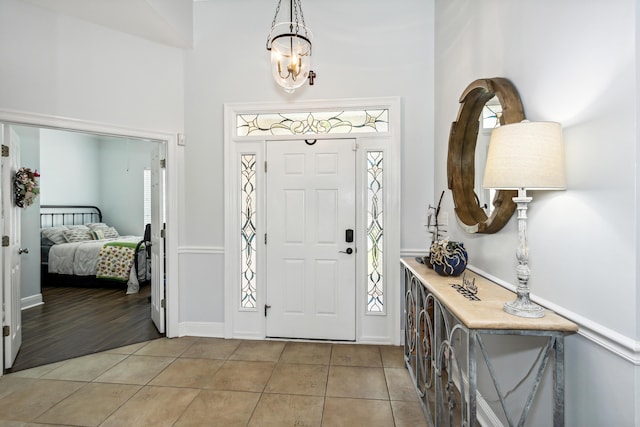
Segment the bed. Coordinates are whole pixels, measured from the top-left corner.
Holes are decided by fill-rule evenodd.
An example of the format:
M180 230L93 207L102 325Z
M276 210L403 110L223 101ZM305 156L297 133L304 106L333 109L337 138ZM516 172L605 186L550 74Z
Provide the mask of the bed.
M85 285L103 285L107 282L125 284L127 294L137 293L141 282L149 281L150 264L148 254L151 242L144 240L149 233L145 232L143 236L121 236L116 229L103 221L102 212L98 207L86 205L41 205L40 210L41 242L41 259L44 284L81 283Z

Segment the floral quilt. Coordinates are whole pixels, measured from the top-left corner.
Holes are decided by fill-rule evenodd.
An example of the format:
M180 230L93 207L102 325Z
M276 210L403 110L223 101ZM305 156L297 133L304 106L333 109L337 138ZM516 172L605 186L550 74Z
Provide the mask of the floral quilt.
M124 282L128 282L132 273L132 269L134 262L136 243L132 242L110 242L105 244L100 251L98 261L96 278L109 279Z

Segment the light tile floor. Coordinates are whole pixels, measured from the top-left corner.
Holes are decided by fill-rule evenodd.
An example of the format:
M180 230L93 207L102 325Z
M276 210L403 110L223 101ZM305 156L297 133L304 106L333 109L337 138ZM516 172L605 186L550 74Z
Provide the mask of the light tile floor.
M401 347L345 344L230 340L207 338L182 337L173 339L159 339L6 375L0 379L0 426L40 426L53 425L76 426L262 426L317 426L416 427L427 425L405 365Z

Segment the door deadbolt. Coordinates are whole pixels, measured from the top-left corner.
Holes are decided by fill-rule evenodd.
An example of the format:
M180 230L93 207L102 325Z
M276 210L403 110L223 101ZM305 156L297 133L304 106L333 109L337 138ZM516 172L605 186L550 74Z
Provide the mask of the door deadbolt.
M345 230L345 242L350 243L352 243L354 240L354 230L352 229L349 229Z

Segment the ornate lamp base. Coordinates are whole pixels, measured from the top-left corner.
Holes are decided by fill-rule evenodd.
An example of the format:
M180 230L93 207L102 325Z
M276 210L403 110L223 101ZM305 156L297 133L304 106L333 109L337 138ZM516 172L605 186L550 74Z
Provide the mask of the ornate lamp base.
M510 314L522 317L533 318L539 318L544 317L544 309L540 306L530 301L529 296L525 295L518 294L517 299L511 302L506 302L503 307L504 311Z
M526 189L518 188L518 197L514 197L513 200L517 205L518 215L518 227L520 244L517 250L516 255L519 264L516 268L517 276L519 284L516 291L517 296L515 301L505 303L503 307L504 311L513 315L530 318L540 318L544 316L544 309L530 300L530 291L528 285L530 270L528 266L527 227L527 217L526 213L528 204L532 199L526 196Z

